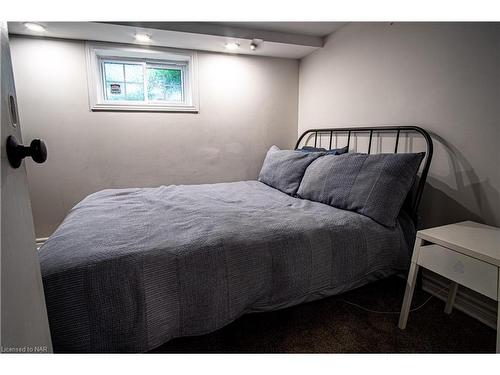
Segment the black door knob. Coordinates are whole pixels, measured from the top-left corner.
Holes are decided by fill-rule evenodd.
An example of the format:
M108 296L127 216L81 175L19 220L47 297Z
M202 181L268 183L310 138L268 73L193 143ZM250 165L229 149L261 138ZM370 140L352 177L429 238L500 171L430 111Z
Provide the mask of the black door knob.
M7 139L7 143L6 148L8 158L10 165L14 168L18 168L21 164L22 160L27 156L30 156L34 161L38 163L42 163L46 161L47 157L47 149L45 144L42 140L38 139L34 139L29 146L25 146L18 143L17 139L13 136L9 136Z

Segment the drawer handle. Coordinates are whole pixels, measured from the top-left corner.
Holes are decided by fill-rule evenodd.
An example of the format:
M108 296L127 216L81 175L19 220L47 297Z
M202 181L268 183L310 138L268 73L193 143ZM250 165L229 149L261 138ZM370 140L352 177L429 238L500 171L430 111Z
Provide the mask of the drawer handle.
M464 265L461 261L457 261L453 267L453 270L457 273L463 274L464 272Z

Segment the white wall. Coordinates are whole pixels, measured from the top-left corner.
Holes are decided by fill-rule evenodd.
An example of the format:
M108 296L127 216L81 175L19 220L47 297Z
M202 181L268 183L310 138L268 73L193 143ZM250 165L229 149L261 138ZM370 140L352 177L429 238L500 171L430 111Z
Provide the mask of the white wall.
M36 137L44 139L48 145L49 158L43 166L28 162L28 175L37 237L50 235L72 207L88 194L105 188L144 187L174 184L189 184L256 179L267 148L273 144L283 147L292 147L296 139L297 124L298 76L298 61L292 60L199 52L200 114L99 112L89 112L84 43L79 41L37 39L21 37L11 37L11 46L21 123L25 143Z
M299 75L299 134L307 128L383 124L417 124L431 131L434 140L435 152L426 189L423 194L423 227L467 219L482 221L500 227L500 24L414 23L351 23L331 35L322 50L318 50L301 61Z

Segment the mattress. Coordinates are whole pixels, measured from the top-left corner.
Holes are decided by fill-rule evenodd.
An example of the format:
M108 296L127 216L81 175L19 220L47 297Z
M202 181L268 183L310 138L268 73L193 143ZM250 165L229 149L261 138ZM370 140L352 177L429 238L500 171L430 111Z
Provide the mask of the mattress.
M58 352L146 352L175 337L206 334L224 326L245 313L269 311L340 293L407 269L415 232L408 217L401 218L395 228L387 228L362 215L311 201L295 198L257 181L238 182L200 185L163 186L155 188L111 189L91 194L74 207L59 227L41 248L39 254L45 295L54 350Z

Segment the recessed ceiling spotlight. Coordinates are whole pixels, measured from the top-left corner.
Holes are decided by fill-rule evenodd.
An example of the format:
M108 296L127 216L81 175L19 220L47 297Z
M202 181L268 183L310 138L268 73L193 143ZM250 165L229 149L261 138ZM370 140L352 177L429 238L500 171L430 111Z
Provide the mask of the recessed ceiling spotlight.
M140 42L144 42L144 43L152 41L151 40L151 36L147 34L143 33L138 33L136 34L135 35L135 39Z
M253 51L255 51L260 45L263 41L262 39L253 39L250 44L250 49Z
M39 24L31 22L25 22L24 25L26 28L32 31L37 32L42 32L46 31L46 28L43 26Z
M240 44L236 42L228 42L230 43L226 43L225 46L226 49L232 51L238 50L240 48Z

